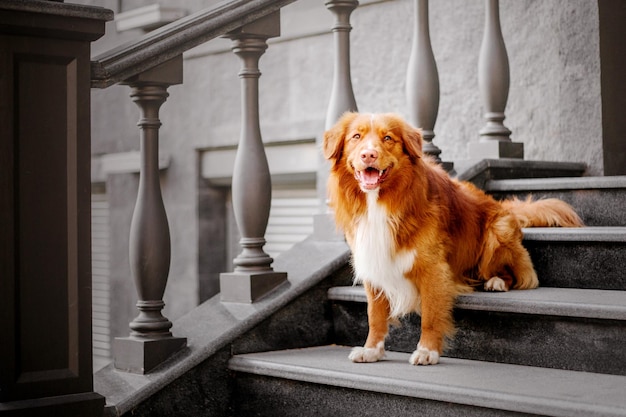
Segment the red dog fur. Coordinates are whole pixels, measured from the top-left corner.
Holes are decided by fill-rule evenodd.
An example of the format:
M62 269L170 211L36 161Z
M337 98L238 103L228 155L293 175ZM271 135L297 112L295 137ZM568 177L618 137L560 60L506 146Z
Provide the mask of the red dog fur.
M324 136L323 152L332 164L328 186L330 201L338 227L344 231L352 251L355 282L364 284L368 302L369 333L364 347L355 347L349 357L354 362L374 362L384 357L384 343L390 322L403 315L413 312L421 313L421 338L410 359L411 364L437 364L446 340L454 331L452 312L456 297L479 286L491 291L506 291L510 288L529 289L538 287L538 280L528 253L522 245L522 226L582 226L581 220L571 207L562 201L555 199L498 202L472 185L452 179L435 163L422 153L422 138L420 130L412 127L396 115L346 113Z

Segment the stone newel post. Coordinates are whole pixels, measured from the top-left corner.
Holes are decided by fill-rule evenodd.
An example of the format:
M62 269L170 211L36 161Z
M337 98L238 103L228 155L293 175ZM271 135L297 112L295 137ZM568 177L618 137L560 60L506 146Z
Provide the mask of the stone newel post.
M4 1L0 2L0 416L36 416L99 417L103 415L105 398L94 391L92 353L91 174L91 124L90 57L91 43L105 34L105 22L113 19L113 11L97 7L38 1Z

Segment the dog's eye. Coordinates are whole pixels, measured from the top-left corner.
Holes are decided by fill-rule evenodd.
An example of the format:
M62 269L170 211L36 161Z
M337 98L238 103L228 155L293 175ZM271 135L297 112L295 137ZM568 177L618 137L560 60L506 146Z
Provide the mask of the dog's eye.
M388 135L384 137L383 140L385 142L391 141L392 139L392 137Z
M357 140L361 138L361 135L358 133L357 133L353 135L352 139L353 139Z

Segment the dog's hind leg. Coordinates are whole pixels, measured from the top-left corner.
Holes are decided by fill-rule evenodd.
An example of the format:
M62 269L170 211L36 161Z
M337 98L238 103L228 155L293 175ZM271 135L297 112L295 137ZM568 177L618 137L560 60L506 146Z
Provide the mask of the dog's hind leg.
M485 291L507 291L512 288L517 289L529 289L536 288L539 282L531 260L528 253L521 243L502 247L496 250L492 259L492 264L482 273L485 278L489 277L484 284Z
M513 288L518 289L531 289L539 287L539 281L533 266L532 261L528 252L520 243L514 250L513 259L511 263L511 269L515 278Z
M367 307L369 330L368 336L364 347L354 347L349 355L349 359L354 362L376 362L383 358L385 353L384 346L385 339L388 333L390 308L389 303L385 295L380 290L376 290L366 283L364 283L367 299Z
M485 279L484 287L485 291L507 291L511 288L520 289L534 288L538 286L538 280L529 255L527 251L521 243L523 236L515 218L509 215L504 215L497 220L486 234L481 261L478 267L478 275Z

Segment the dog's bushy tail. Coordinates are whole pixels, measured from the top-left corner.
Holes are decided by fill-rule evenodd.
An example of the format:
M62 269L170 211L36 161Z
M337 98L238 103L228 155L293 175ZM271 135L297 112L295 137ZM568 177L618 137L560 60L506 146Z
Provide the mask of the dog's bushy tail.
M570 205L559 199L553 198L534 200L530 196L525 200L520 200L516 198L506 200L501 203L504 208L514 214L517 218L521 227L579 227L584 226L583 222L576 212Z

